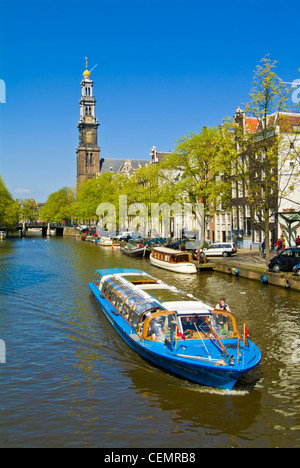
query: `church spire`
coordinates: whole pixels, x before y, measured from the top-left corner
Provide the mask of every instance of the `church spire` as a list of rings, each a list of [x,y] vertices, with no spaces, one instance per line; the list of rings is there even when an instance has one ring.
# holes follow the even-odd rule
[[[91,73],[88,69],[87,57],[85,57],[86,61],[86,69],[83,74],[83,78],[81,82],[80,116],[78,124],[79,134],[79,145],[76,150],[77,154],[77,183],[78,189],[85,180],[95,177],[100,173],[100,148],[97,143],[97,129],[99,125],[95,112],[96,99],[93,95],[93,82],[90,78]]]
[[[85,57],[86,61],[86,69],[83,73],[83,77],[89,79],[91,75],[91,73],[88,69],[88,61],[87,57]]]

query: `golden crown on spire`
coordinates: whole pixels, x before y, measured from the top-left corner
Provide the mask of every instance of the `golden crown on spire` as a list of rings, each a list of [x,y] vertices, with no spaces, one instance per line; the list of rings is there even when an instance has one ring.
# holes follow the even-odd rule
[[[87,57],[85,57],[86,61],[86,69],[83,73],[84,78],[90,78],[91,73],[90,72],[88,69],[88,61]]]

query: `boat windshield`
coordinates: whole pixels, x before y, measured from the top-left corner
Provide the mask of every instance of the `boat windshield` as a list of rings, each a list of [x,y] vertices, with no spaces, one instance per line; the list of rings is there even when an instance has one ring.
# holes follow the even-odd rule
[[[237,332],[235,319],[230,313],[219,311],[213,311],[213,313],[203,314],[187,314],[179,316],[179,328],[185,339],[211,338],[211,334],[216,335],[221,338],[231,338],[235,336]]]
[[[177,317],[175,312],[161,311],[148,317],[145,321],[142,337],[147,340],[154,341],[164,341],[172,336],[172,331],[177,330]]]

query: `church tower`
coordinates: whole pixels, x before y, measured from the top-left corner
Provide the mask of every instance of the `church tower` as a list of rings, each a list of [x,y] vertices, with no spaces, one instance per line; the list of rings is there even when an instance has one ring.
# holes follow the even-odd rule
[[[79,189],[82,183],[89,179],[96,177],[100,172],[100,148],[97,144],[97,131],[99,124],[95,116],[95,106],[96,100],[93,94],[93,81],[90,79],[91,73],[88,69],[86,60],[86,69],[83,74],[83,79],[81,82],[80,117],[78,124],[79,134],[79,144],[76,150],[77,156],[77,189]]]

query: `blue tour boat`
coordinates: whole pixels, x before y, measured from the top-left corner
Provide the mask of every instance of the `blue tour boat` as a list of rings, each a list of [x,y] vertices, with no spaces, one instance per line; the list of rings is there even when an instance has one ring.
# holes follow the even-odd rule
[[[116,330],[129,346],[146,359],[158,366],[183,378],[208,386],[232,390],[239,378],[259,364],[261,357],[260,349],[246,337],[246,333],[240,334],[237,328],[237,323],[233,314],[227,311],[217,310],[188,294],[155,278],[140,270],[134,269],[97,269],[98,279],[89,285],[101,309]]]

